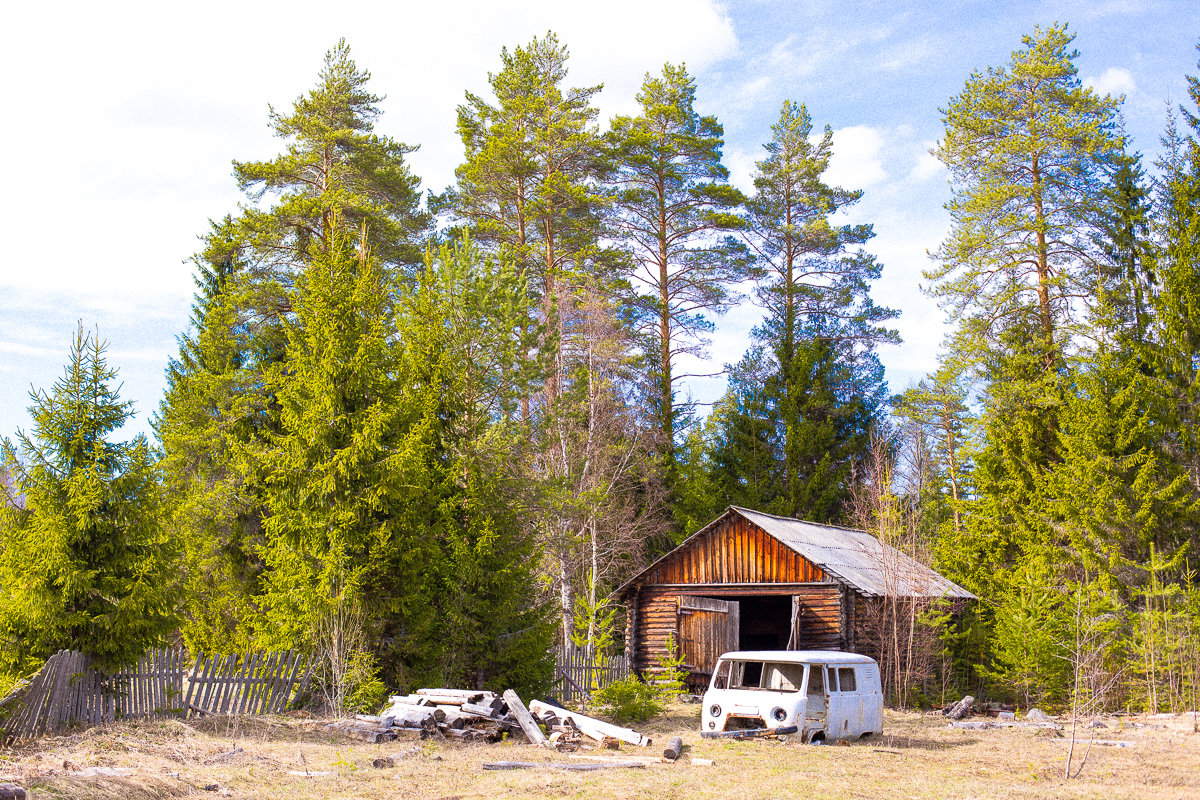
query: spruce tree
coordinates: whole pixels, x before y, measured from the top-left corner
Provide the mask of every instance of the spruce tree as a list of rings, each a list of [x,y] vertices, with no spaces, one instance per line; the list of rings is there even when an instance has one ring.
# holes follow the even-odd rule
[[[165,534],[158,521],[158,490],[150,449],[144,435],[123,443],[111,439],[132,414],[131,403],[121,400],[113,384],[117,374],[104,359],[105,344],[79,326],[64,374],[49,391],[32,392],[32,431],[3,442],[3,462],[22,503],[0,505],[0,621],[0,671],[23,671],[61,648],[81,650],[106,668],[136,662],[147,647],[163,644],[177,625],[175,543]]]
[[[513,354],[530,348],[537,308],[528,291],[528,280],[512,261],[489,258],[468,238],[431,250],[415,285],[404,293],[398,323],[404,342],[399,372],[412,398],[429,397],[421,423],[433,443],[425,465],[436,480],[424,502],[410,504],[405,514],[420,514],[436,548],[438,568],[423,575],[441,619],[434,636],[425,641],[424,670],[450,684],[495,689],[522,687],[526,691],[542,691],[550,678],[549,646],[553,633],[550,610],[536,576],[542,555],[542,541],[527,521],[527,507],[536,500],[536,486],[522,460],[528,449],[529,429],[513,418],[512,409],[527,393],[538,374],[512,375]]]
[[[194,258],[197,288],[189,331],[179,337],[180,353],[167,366],[167,389],[154,422],[161,452],[159,463],[163,494],[162,522],[183,551],[183,579],[188,597],[181,628],[184,641],[196,652],[244,652],[251,647],[262,568],[262,473],[257,456],[278,422],[262,377],[263,367],[276,359],[284,347],[278,326],[252,327],[243,323],[251,301],[236,223],[228,217],[209,232],[205,250]]]
[[[440,479],[426,467],[434,444],[427,421],[436,398],[406,395],[399,380],[394,301],[398,289],[393,275],[367,251],[365,235],[356,243],[341,232],[297,278],[291,304],[296,312],[286,325],[287,355],[268,372],[268,390],[279,405],[279,431],[268,439],[261,454],[264,477],[265,543],[259,641],[272,646],[300,643],[325,651],[331,658],[351,658],[355,651],[376,652],[385,625],[398,620],[408,634],[396,647],[409,653],[423,638],[431,613],[424,575],[439,570],[435,546],[418,532]],[[345,615],[362,629],[363,640],[356,644],[348,638]]]

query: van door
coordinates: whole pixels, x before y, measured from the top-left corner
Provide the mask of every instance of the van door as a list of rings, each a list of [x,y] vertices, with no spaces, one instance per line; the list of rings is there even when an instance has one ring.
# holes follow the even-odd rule
[[[693,674],[690,683],[708,683],[720,655],[727,652],[738,650],[740,619],[739,602],[692,596],[680,596],[678,603],[678,644],[687,669]]]
[[[808,664],[806,668],[805,690],[806,694],[805,715],[804,720],[800,722],[803,741],[809,741],[812,735],[808,732],[825,731],[829,698],[826,686],[826,670],[824,665],[818,664]]]
[[[858,737],[869,729],[865,722],[863,697],[861,691],[859,676],[856,666],[846,665],[838,667],[839,689],[843,711],[846,716],[842,726],[842,735]]]
[[[850,735],[848,729],[847,699],[840,690],[838,666],[830,664],[825,668],[825,677],[828,694],[826,726],[826,736],[831,739],[846,738]]]

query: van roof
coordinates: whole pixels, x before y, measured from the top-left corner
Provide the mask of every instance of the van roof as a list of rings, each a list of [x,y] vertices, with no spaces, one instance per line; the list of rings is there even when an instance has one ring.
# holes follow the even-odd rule
[[[875,659],[859,654],[840,651],[816,650],[808,651],[735,651],[726,653],[720,656],[720,660],[746,660],[803,663],[867,663],[876,664]]]

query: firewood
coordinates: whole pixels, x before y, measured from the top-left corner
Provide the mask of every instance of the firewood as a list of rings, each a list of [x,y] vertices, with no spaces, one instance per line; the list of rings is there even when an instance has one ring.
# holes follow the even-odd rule
[[[481,691],[448,689],[444,687],[435,689],[418,689],[416,694],[428,698],[439,705],[460,705],[467,703],[476,702],[483,699],[485,693]]]
[[[512,690],[505,690],[504,699],[510,711],[516,719],[529,742],[547,748],[553,748],[543,734],[537,723],[518,695]]]
[[[570,720],[582,733],[601,742],[605,736],[612,737],[624,742],[638,746],[647,746],[651,745],[651,739],[630,729],[621,727],[574,712],[552,706],[541,701],[535,700],[530,703],[530,709],[535,715],[551,714],[562,720]]]
[[[663,753],[664,758],[673,761],[680,757],[683,747],[682,738],[677,736],[671,738]]]
[[[486,704],[464,703],[460,708],[461,712],[465,714],[472,714],[484,718],[494,718],[499,716],[499,709],[498,705],[490,703]]]
[[[485,770],[507,770],[541,768],[546,768],[570,771],[592,771],[609,768],[645,768],[645,764],[639,762],[623,761],[615,761],[607,763],[593,763],[583,764],[544,762],[517,762],[505,761],[484,763],[481,767]]]

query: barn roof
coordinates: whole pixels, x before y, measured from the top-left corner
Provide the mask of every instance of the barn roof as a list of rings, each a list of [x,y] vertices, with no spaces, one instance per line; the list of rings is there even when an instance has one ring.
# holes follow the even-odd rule
[[[864,531],[803,521],[731,506],[723,515],[684,541],[681,545],[652,564],[617,590],[618,594],[638,582],[642,576],[718,524],[730,514],[738,514],[805,559],[821,568],[828,576],[869,596],[976,598],[973,594],[926,566]]]

